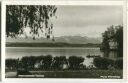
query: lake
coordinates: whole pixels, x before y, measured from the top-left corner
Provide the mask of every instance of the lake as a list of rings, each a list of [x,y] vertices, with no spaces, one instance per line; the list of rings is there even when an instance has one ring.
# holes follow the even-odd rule
[[[70,47],[6,47],[6,59],[9,58],[14,58],[16,59],[21,58],[25,56],[36,56],[45,55],[60,56],[66,56],[68,58],[70,56],[81,56],[85,58],[84,64],[87,66],[92,64],[93,58],[86,58],[87,55],[98,55],[103,56],[103,54],[100,50],[100,48],[96,47],[91,48],[93,47],[86,48],[84,47],[85,48],[81,47],[74,47],[76,48],[72,47],[68,48]]]

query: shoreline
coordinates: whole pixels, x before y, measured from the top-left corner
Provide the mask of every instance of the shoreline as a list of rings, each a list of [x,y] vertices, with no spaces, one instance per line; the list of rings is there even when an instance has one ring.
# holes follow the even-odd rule
[[[47,49],[47,48],[50,49],[54,49],[52,48],[59,49],[100,49],[100,47],[31,47],[27,46],[29,47],[4,47],[8,49],[9,48],[29,48],[33,49],[31,48],[36,49],[34,48],[39,49],[37,48],[41,49],[40,48],[44,49],[42,48]]]

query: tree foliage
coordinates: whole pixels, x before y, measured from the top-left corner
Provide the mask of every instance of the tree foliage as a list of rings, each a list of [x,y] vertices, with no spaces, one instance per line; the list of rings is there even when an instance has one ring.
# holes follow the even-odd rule
[[[35,62],[36,62],[36,58],[33,56],[28,57],[30,56],[25,56],[27,57],[23,57],[21,60],[22,64],[20,64],[24,67],[22,68],[29,69],[34,68]]]
[[[53,25],[50,21],[51,18],[54,17],[57,9],[54,5],[7,5],[6,10],[6,33],[7,37],[16,37],[22,34],[24,34],[24,29],[29,27],[30,28],[30,32],[29,32],[32,36],[34,40],[36,36],[41,36],[41,37],[43,36],[39,34],[41,33],[45,33],[45,36],[48,38],[50,38],[50,36],[52,33]]]
[[[84,62],[84,58],[83,57],[71,56],[70,56],[68,60],[70,66],[70,70],[71,69],[75,70],[73,69],[79,69],[79,68],[82,62],[83,63]]]
[[[19,60],[16,59],[12,60],[13,59],[9,60],[11,59],[6,59],[6,68],[8,69],[12,68],[13,69],[17,69],[21,70],[19,69],[24,69],[26,73],[28,70],[36,69],[47,70],[63,70],[65,64],[66,66],[67,64],[67,68],[71,69],[76,70],[80,69],[81,66],[83,66],[84,59],[83,57],[71,56],[67,59],[66,56],[57,56],[53,57],[50,55],[45,55],[47,56],[42,55],[40,56],[25,56],[20,59],[21,60],[17,59]],[[38,67],[34,67],[37,66],[38,63]],[[16,61],[18,62],[15,62]]]
[[[116,26],[112,26],[114,25],[110,26],[103,34],[102,32],[102,38],[103,38],[102,42],[102,46],[101,47],[102,51],[104,51],[105,53],[105,51],[109,52],[111,49],[110,48],[110,44],[108,43],[113,42],[117,43],[117,45],[116,49],[118,53],[118,56],[121,57],[123,56],[123,26],[120,25]]]
[[[120,58],[116,60],[115,63],[115,68],[119,69],[123,69],[123,58]]]
[[[48,56],[45,56],[42,58],[41,65],[44,70],[47,70],[51,68],[52,60],[52,56],[50,55],[46,55]]]
[[[68,64],[67,61],[66,56],[56,56],[55,58],[54,56],[52,67],[54,68],[52,69],[57,69],[61,70],[64,64]]]
[[[18,61],[17,59],[6,59],[6,67],[9,69],[16,69],[18,64],[17,65]]]
[[[108,69],[109,66],[111,65],[111,67],[114,63],[114,61],[110,59],[106,58],[99,57],[95,58],[94,59],[93,64],[99,69]]]

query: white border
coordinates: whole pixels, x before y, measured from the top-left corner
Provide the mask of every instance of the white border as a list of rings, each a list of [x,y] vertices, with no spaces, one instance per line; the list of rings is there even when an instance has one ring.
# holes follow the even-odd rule
[[[127,38],[126,36],[127,39],[127,43],[128,41],[128,1],[126,0],[126,21],[127,33]],[[128,51],[127,54],[127,63],[126,61],[127,65],[126,63],[127,67],[127,82],[128,80]],[[128,43],[127,45],[127,51],[128,49]]]
[[[30,0],[15,0],[11,1],[9,0],[5,0],[1,2],[3,2],[3,5],[123,5],[124,3],[123,4],[124,0],[122,1],[92,1],[94,0],[90,1],[72,1],[66,0],[68,1],[64,0],[59,1],[61,0],[45,0],[47,1],[43,0],[38,0],[34,1]]]
[[[89,79],[85,78],[84,80],[84,78],[80,79],[76,78],[71,79],[69,78],[64,79],[63,77],[63,79],[57,78],[59,79],[49,78],[23,78],[25,79],[19,78],[6,78],[5,80],[5,40],[6,42],[5,37],[5,33],[6,29],[5,27],[6,21],[5,17],[6,19],[6,5],[109,5],[107,6],[112,5],[119,5],[123,6],[123,19],[124,31],[123,29],[124,33],[124,40],[125,38],[126,40],[127,35],[126,37],[127,30],[126,25],[126,2],[124,1],[60,1],[56,0],[50,1],[51,0],[47,1],[42,1],[37,0],[39,1],[35,0],[33,1],[27,0],[14,0],[12,1],[8,0],[4,0],[6,1],[2,1],[2,12],[1,17],[2,25],[1,29],[2,27],[1,34],[2,32],[1,38],[2,36],[1,46],[2,44],[2,51],[1,49],[2,55],[2,73],[1,71],[2,77],[2,81],[10,82],[14,82],[18,81],[23,82],[23,81],[30,82],[50,82],[54,83],[59,82],[68,82],[68,83],[72,82],[76,83],[79,82],[83,83],[84,82],[97,82],[95,81],[102,82],[122,82],[126,81],[126,63],[125,65],[126,61],[126,45],[127,47],[126,43],[127,41],[125,40],[124,43],[124,63],[125,61],[124,65],[125,67],[123,69],[124,73],[123,74],[124,78],[122,79],[91,79],[93,78]]]
[[[128,37],[127,39],[127,32],[128,34],[127,29],[128,31],[127,26],[127,4],[125,0],[123,7],[123,75],[124,79],[127,79],[128,78],[128,74],[126,73],[128,73],[127,68],[128,70],[127,65],[127,59],[128,61],[127,56],[127,49],[128,51],[127,46],[128,39],[127,41]]]
[[[3,80],[5,75],[5,28],[6,30],[5,26],[5,21],[6,23],[5,19],[5,15],[7,14],[3,13],[2,12],[5,12],[5,5],[2,4],[2,1],[1,3],[1,9],[2,13],[1,11],[1,32],[2,30],[1,35],[1,60],[2,58],[1,63],[1,80]],[[4,18],[4,19],[3,20],[3,18]],[[2,29],[2,27],[3,27],[3,28]]]

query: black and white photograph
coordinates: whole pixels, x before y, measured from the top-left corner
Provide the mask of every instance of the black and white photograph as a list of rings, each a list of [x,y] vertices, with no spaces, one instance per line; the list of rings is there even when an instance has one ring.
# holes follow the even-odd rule
[[[6,33],[5,62],[5,78],[76,78],[97,79],[123,79],[123,27],[124,29],[123,22],[123,5],[6,5],[6,29]]]

